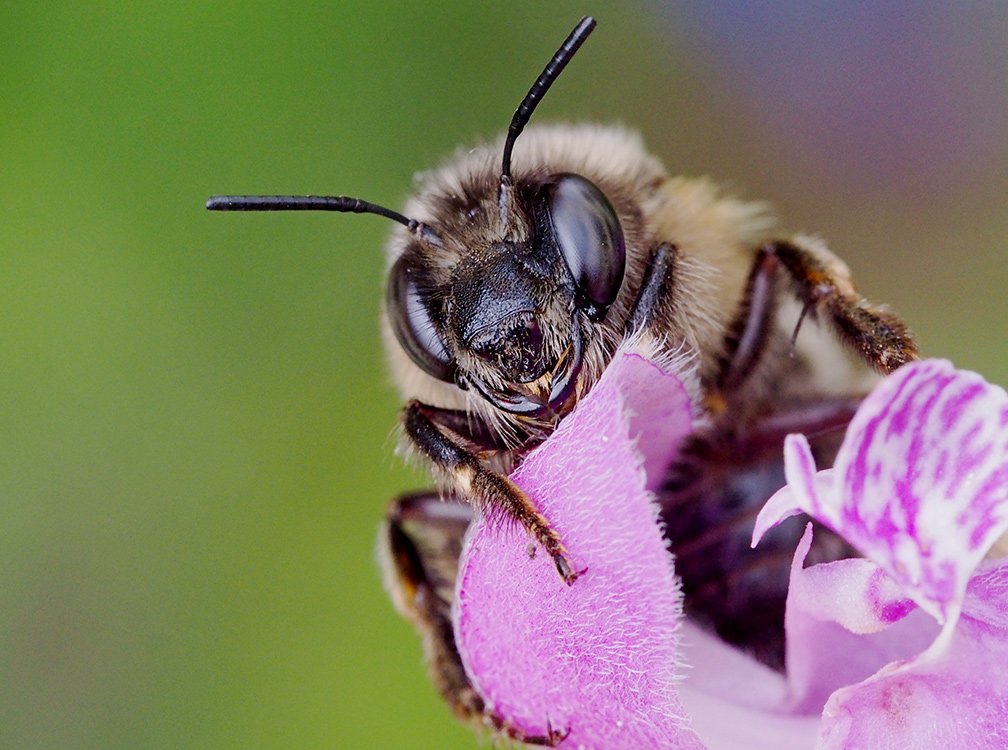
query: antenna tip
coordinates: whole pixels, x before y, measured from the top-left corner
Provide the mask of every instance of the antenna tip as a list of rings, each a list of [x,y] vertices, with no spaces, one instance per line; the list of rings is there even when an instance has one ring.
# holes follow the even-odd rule
[[[239,209],[240,197],[228,195],[217,195],[209,197],[205,204],[206,209],[210,211],[226,211]]]

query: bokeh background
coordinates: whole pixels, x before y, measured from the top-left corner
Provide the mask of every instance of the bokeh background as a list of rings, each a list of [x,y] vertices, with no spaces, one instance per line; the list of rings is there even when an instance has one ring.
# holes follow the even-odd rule
[[[500,132],[543,64],[582,12],[594,12],[600,27],[534,118],[620,121],[638,127],[673,172],[712,175],[744,196],[772,201],[788,229],[820,232],[850,262],[866,295],[893,304],[918,331],[925,349],[1008,384],[1005,345],[1008,230],[1008,10],[997,4],[785,2],[755,10],[742,3],[600,3],[148,2],[42,3],[7,0],[0,5],[0,746],[14,748],[468,748],[476,740],[453,722],[424,677],[417,638],[386,601],[373,555],[373,540],[388,497],[426,482],[392,455],[397,396],[386,376],[375,322],[383,288],[381,247],[392,226],[374,216],[209,214],[201,206],[212,192],[345,192],[398,207],[416,173],[461,143]]]

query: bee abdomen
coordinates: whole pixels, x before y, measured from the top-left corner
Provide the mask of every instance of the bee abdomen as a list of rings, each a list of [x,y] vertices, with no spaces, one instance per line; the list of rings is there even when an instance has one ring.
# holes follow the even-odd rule
[[[793,554],[809,517],[795,516],[768,532],[755,550],[749,546],[755,518],[767,499],[785,483],[780,438],[768,440],[714,432],[691,436],[671,469],[659,495],[662,517],[683,588],[685,611],[692,620],[715,631],[723,640],[746,650],[766,665],[782,671],[784,667],[784,614]],[[821,562],[855,556],[855,551],[837,535],[817,524],[808,562]],[[835,440],[820,440],[816,446],[818,466],[831,465],[836,449]]]

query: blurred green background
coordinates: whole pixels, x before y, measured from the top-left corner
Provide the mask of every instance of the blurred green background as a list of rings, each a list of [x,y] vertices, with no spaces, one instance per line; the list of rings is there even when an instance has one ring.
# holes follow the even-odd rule
[[[400,467],[391,437],[399,401],[384,372],[376,320],[382,289],[382,245],[392,226],[375,217],[300,214],[210,215],[201,208],[210,193],[344,192],[398,207],[416,173],[461,143],[499,132],[542,66],[582,12],[596,13],[600,27],[534,118],[620,121],[638,127],[673,172],[713,175],[746,196],[772,201],[789,229],[821,232],[851,264],[864,292],[904,313],[926,348],[1006,384],[1008,121],[1005,10],[970,5],[953,11],[925,4],[910,13],[900,4],[782,4],[759,12],[720,2],[681,8],[641,2],[465,3],[34,3],[6,0],[0,9],[0,488],[0,746],[14,748],[467,748],[476,741],[454,723],[426,680],[416,637],[386,601],[374,560],[373,540],[388,497],[427,480]]]

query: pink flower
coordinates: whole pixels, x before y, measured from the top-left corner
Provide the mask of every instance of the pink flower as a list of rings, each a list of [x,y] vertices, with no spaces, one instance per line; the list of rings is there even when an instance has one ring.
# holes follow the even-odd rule
[[[757,520],[754,539],[787,516],[804,510],[855,545],[864,558],[803,567],[813,534],[809,526],[795,553],[787,604],[787,677],[772,671],[688,622],[651,492],[678,440],[692,430],[691,404],[680,382],[640,355],[622,354],[551,439],[529,456],[514,476],[560,530],[575,563],[588,570],[572,587],[562,584],[545,555],[530,557],[522,530],[481,523],[471,531],[459,576],[455,614],[456,642],[470,678],[492,708],[528,734],[545,734],[549,728],[570,729],[562,747],[614,750],[621,748],[1008,748],[1008,563],[984,562],[989,548],[1008,528],[1008,396],[1004,391],[942,361],[912,363],[888,378],[866,399],[851,424],[833,469],[817,473],[804,436],[789,436],[785,448],[787,486],[770,499]]]

